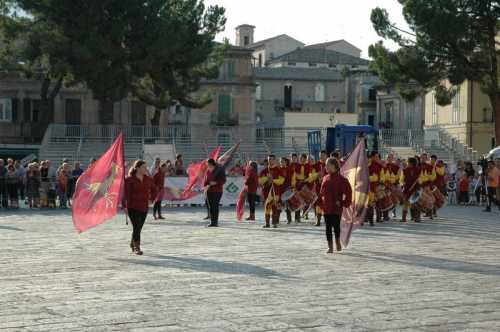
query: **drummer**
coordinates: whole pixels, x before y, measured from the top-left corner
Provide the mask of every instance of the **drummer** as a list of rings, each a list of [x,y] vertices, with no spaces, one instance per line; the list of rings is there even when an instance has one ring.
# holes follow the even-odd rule
[[[277,163],[275,155],[268,155],[268,167],[262,170],[259,176],[259,183],[262,187],[262,191],[264,199],[265,221],[264,228],[270,228],[270,222],[272,217],[272,223],[274,228],[278,227],[281,210],[280,195],[280,187],[284,182],[285,180],[281,173],[281,169]]]
[[[280,160],[280,165],[281,173],[284,178],[284,182],[283,183],[280,187],[280,193],[284,193],[289,190],[292,189],[292,181],[294,173],[289,159],[282,157]],[[291,211],[287,205],[286,210],[287,224],[291,224],[292,220],[292,216]]]
[[[385,170],[386,170],[385,179],[387,183],[388,181],[388,185],[392,191],[396,190],[400,190],[398,186],[402,171],[400,167],[396,162],[392,153],[389,153],[387,157],[386,165]],[[396,205],[392,211],[392,217],[396,219]]]
[[[407,218],[408,210],[410,209],[411,216],[412,220],[416,222],[420,222],[420,211],[415,206],[411,206],[410,202],[410,198],[421,186],[424,181],[424,177],[422,172],[419,166],[418,166],[416,158],[410,157],[408,160],[407,167],[403,171],[400,180],[401,185],[403,186],[404,202],[401,222],[407,222]]]
[[[376,151],[371,152],[369,162],[368,161],[369,179],[370,184],[369,187],[369,196],[368,200],[369,202],[369,206],[367,216],[370,226],[374,226],[374,213],[376,216],[376,221],[381,223],[381,215],[379,210],[376,206],[376,192],[382,178],[381,174],[382,168],[380,161],[379,155]]]
[[[431,164],[433,168],[435,176],[435,178],[432,184],[438,190],[444,195],[446,194],[445,168],[444,163],[442,160],[437,161],[437,156],[432,154],[431,159]],[[438,208],[434,207],[433,212],[433,216],[437,218],[437,209]]]
[[[323,178],[326,174],[326,161],[328,158],[328,153],[323,149],[320,153],[320,157],[319,161],[315,163],[312,172],[311,176],[313,180],[314,184],[314,189],[319,197],[321,185]],[[320,203],[316,202],[315,206],[316,222],[315,226],[320,228],[321,224],[321,220],[323,215],[323,210]]]
[[[298,163],[294,165],[294,175],[292,178],[292,185],[297,191],[301,191],[308,183],[308,181],[311,171],[311,166],[308,162],[308,156],[305,154],[301,154],[300,158]],[[295,211],[295,222],[300,223],[300,211]],[[309,207],[304,207],[305,211]]]
[[[432,187],[436,178],[436,174],[434,166],[433,166],[429,160],[427,153],[422,153],[420,159],[422,175],[424,183],[423,184],[424,190],[425,190],[432,195],[431,193],[432,191]],[[434,212],[433,214],[434,208],[433,206],[433,209],[425,214],[425,215],[431,219],[433,219]]]

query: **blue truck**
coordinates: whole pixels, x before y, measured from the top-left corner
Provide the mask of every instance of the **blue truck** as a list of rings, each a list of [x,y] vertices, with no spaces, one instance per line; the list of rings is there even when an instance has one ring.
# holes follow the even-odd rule
[[[308,134],[308,144],[309,152],[317,161],[320,151],[324,149],[329,154],[337,150],[343,155],[349,154],[355,147],[360,137],[364,137],[366,145],[368,151],[378,151],[379,144],[378,139],[378,130],[372,126],[360,125],[342,125],[342,124],[326,129],[326,135],[325,146],[322,145],[323,140],[321,136],[321,131],[310,131]]]

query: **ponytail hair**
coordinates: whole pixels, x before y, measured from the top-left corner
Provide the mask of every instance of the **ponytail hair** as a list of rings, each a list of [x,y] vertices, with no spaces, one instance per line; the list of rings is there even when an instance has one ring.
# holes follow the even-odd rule
[[[135,176],[137,172],[137,170],[145,164],[147,163],[143,160],[136,160],[133,165],[133,166],[129,171],[129,176]]]

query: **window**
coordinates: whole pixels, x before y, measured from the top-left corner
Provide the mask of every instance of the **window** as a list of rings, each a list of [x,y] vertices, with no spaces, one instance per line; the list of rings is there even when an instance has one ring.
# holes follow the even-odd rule
[[[176,104],[175,107],[175,114],[177,115],[182,114],[182,106],[180,104]]]
[[[32,104],[31,119],[32,122],[39,122],[40,108],[40,100],[32,100]]]
[[[81,124],[81,100],[79,99],[66,99],[65,102],[65,108],[66,124],[77,125]]]
[[[289,84],[284,86],[284,107],[287,108],[291,108],[292,106],[292,86]]]
[[[230,61],[228,62],[227,63],[227,78],[230,79],[235,77],[235,63],[234,61]]]
[[[6,99],[0,99],[0,122],[11,122],[12,120],[12,100],[8,98],[4,98]]]
[[[225,133],[219,133],[217,136],[217,144],[220,146],[229,146],[231,142],[231,139],[229,134]]]
[[[460,122],[461,101],[461,94],[460,92],[461,88],[459,85],[456,89],[456,93],[452,100],[452,123],[456,124]]]
[[[111,101],[101,101],[100,104],[101,109],[100,110],[100,116],[101,124],[108,125],[109,125],[113,124],[114,120],[114,103]]]
[[[315,101],[320,102],[324,102],[325,100],[325,89],[323,84],[322,83],[318,83],[315,87]]]
[[[409,103],[408,102],[406,103],[407,109],[406,107],[407,111],[404,113],[406,117],[407,128],[412,130],[413,126],[413,113],[415,110],[415,102]],[[411,105],[411,108],[410,106]]]
[[[292,67],[296,66],[296,62],[288,62],[288,66],[292,66]]]
[[[228,119],[231,113],[231,97],[230,95],[220,94],[218,98],[218,119]]]
[[[262,123],[263,119],[263,116],[259,113],[257,113],[256,116],[256,122],[257,124]]]
[[[372,101],[376,101],[377,93],[376,89],[369,89],[369,100]]]
[[[370,126],[374,126],[375,120],[375,116],[373,115],[368,115],[368,125]]]
[[[273,59],[274,59],[274,53],[272,52],[270,52],[270,58]]]
[[[332,63],[329,63],[328,67],[329,65],[329,68],[336,68],[336,65]]]
[[[244,36],[244,46],[248,46],[249,44],[249,37],[248,36]]]
[[[262,98],[262,89],[260,84],[257,84],[256,89],[256,100],[261,100]]]
[[[434,92],[431,96],[432,100],[432,125],[437,125],[438,123],[437,103],[436,98]]]
[[[262,67],[263,65],[263,57],[261,52],[258,56],[258,67]]]

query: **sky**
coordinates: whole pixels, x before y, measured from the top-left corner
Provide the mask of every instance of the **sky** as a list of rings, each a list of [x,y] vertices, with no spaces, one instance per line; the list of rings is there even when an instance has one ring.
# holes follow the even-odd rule
[[[408,28],[402,15],[402,7],[397,0],[205,0],[205,5],[217,5],[225,7],[227,21],[225,31],[218,35],[217,41],[227,37],[232,44],[235,40],[235,27],[241,24],[250,24],[256,26],[255,33],[255,41],[261,40],[281,34],[286,34],[306,44],[320,43],[333,40],[345,39],[362,50],[362,57],[368,58],[368,47],[381,39],[373,29],[370,19],[371,10],[377,6],[385,8],[389,13],[391,21],[396,23],[399,27]],[[396,45],[387,44],[391,49]]]

